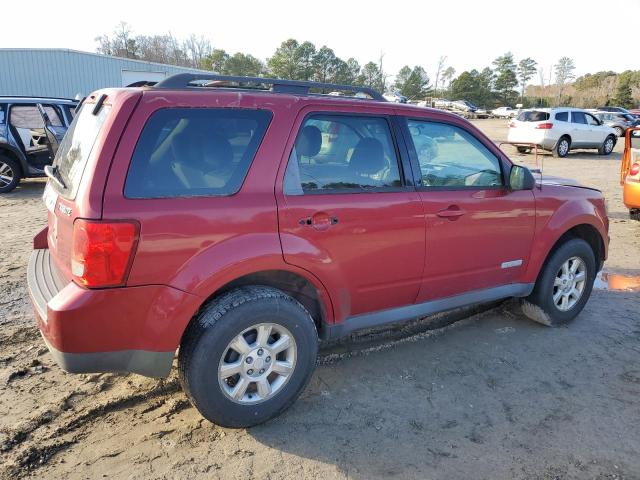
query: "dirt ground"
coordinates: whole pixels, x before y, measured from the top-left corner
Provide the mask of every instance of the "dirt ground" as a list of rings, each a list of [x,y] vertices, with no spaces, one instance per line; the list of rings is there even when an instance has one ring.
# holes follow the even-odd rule
[[[2,259],[0,266],[0,478],[226,478],[298,479],[303,478],[589,479],[640,479],[640,292],[597,289],[581,315],[566,328],[551,329],[529,322],[507,303],[452,323],[448,315],[414,323],[406,328],[363,337],[354,344],[325,347],[311,383],[296,404],[282,416],[262,426],[246,430],[223,429],[204,421],[182,393],[175,375],[162,382],[137,376],[64,374],[52,361],[34,324],[26,290],[26,266],[33,236],[45,223],[45,210],[40,200],[44,181],[26,181],[14,193],[0,197],[0,240]],[[602,189],[608,198],[611,223],[610,257],[604,268],[609,272],[640,276],[640,223],[630,221],[621,201],[618,173],[621,148],[620,144],[609,158],[590,152],[575,152],[565,159],[544,158],[544,173],[574,178]],[[480,119],[475,123],[497,141],[506,138],[505,121]],[[532,158],[508,151],[514,159],[531,164]]]

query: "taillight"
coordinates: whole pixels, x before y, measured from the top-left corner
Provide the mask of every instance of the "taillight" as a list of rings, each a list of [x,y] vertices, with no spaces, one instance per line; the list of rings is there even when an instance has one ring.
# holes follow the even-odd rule
[[[509,123],[509,128],[516,128],[516,126],[515,121],[514,123],[513,121]]]
[[[633,163],[629,170],[629,174],[632,176],[638,175],[640,172],[640,163]]]
[[[94,221],[78,219],[74,222],[72,247],[71,270],[75,281],[81,285],[91,288],[120,286],[124,284],[138,240],[138,224],[130,222],[112,222]]]
[[[553,125],[553,123],[542,123],[540,124],[539,124],[534,128],[539,129],[552,129]]]

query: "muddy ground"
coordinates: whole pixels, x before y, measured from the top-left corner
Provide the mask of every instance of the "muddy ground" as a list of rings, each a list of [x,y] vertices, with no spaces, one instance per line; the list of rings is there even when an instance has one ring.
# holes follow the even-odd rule
[[[425,320],[403,330],[368,336],[349,346],[339,345],[324,350],[312,382],[294,406],[282,416],[262,426],[247,430],[227,430],[207,423],[187,401],[174,374],[163,383],[134,375],[67,375],[56,367],[43,345],[33,321],[25,286],[26,265],[33,235],[45,224],[45,210],[40,200],[44,182],[27,180],[14,193],[0,197],[0,241],[2,256],[0,267],[0,478],[270,478],[331,478],[562,479],[567,478],[640,479],[640,292],[596,290],[582,314],[566,328],[548,329],[526,320],[507,303],[440,328],[433,328],[451,322],[449,317]],[[609,201],[612,241],[606,271],[640,276],[640,223],[631,222],[622,204],[618,176],[621,145],[610,158],[579,151],[562,160],[544,156],[545,173],[574,178],[603,189]],[[496,141],[506,137],[505,121],[481,120],[476,123]],[[532,156],[511,155],[531,165]]]

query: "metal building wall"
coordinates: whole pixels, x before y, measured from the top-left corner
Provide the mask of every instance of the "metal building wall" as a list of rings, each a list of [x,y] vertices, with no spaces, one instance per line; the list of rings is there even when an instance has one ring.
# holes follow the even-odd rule
[[[148,62],[132,60],[64,49],[0,49],[0,95],[48,96],[55,97],[74,98],[76,94],[85,95],[97,89],[108,87],[122,87],[122,70],[163,72],[168,75],[185,72],[203,72],[198,70]]]

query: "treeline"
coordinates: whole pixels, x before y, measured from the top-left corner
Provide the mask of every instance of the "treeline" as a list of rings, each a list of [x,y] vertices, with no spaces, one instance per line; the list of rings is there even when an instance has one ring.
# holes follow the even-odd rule
[[[510,51],[495,59],[490,66],[463,72],[456,76],[456,70],[446,64],[447,57],[440,57],[435,69],[436,73],[433,84],[423,65],[403,66],[393,77],[383,69],[383,55],[376,61],[370,61],[362,65],[354,58],[342,59],[328,46],[317,47],[311,42],[292,39],[285,40],[266,61],[244,52],[230,53],[212,46],[206,37],[192,35],[186,39],[177,39],[170,34],[158,35],[134,35],[129,25],[122,22],[111,35],[103,35],[96,38],[98,53],[122,57],[210,70],[223,74],[241,76],[271,76],[286,79],[309,80],[327,83],[351,84],[371,87],[381,92],[396,91],[412,100],[422,100],[432,97],[468,100],[484,108],[521,103],[528,106],[572,105],[586,107],[614,104],[631,107],[636,105],[640,99],[640,71],[617,74],[613,72],[601,72],[576,79],[574,74],[575,66],[571,58],[563,57],[558,60],[547,77],[535,60],[529,57],[516,60]],[[529,85],[537,74],[539,85]]]

